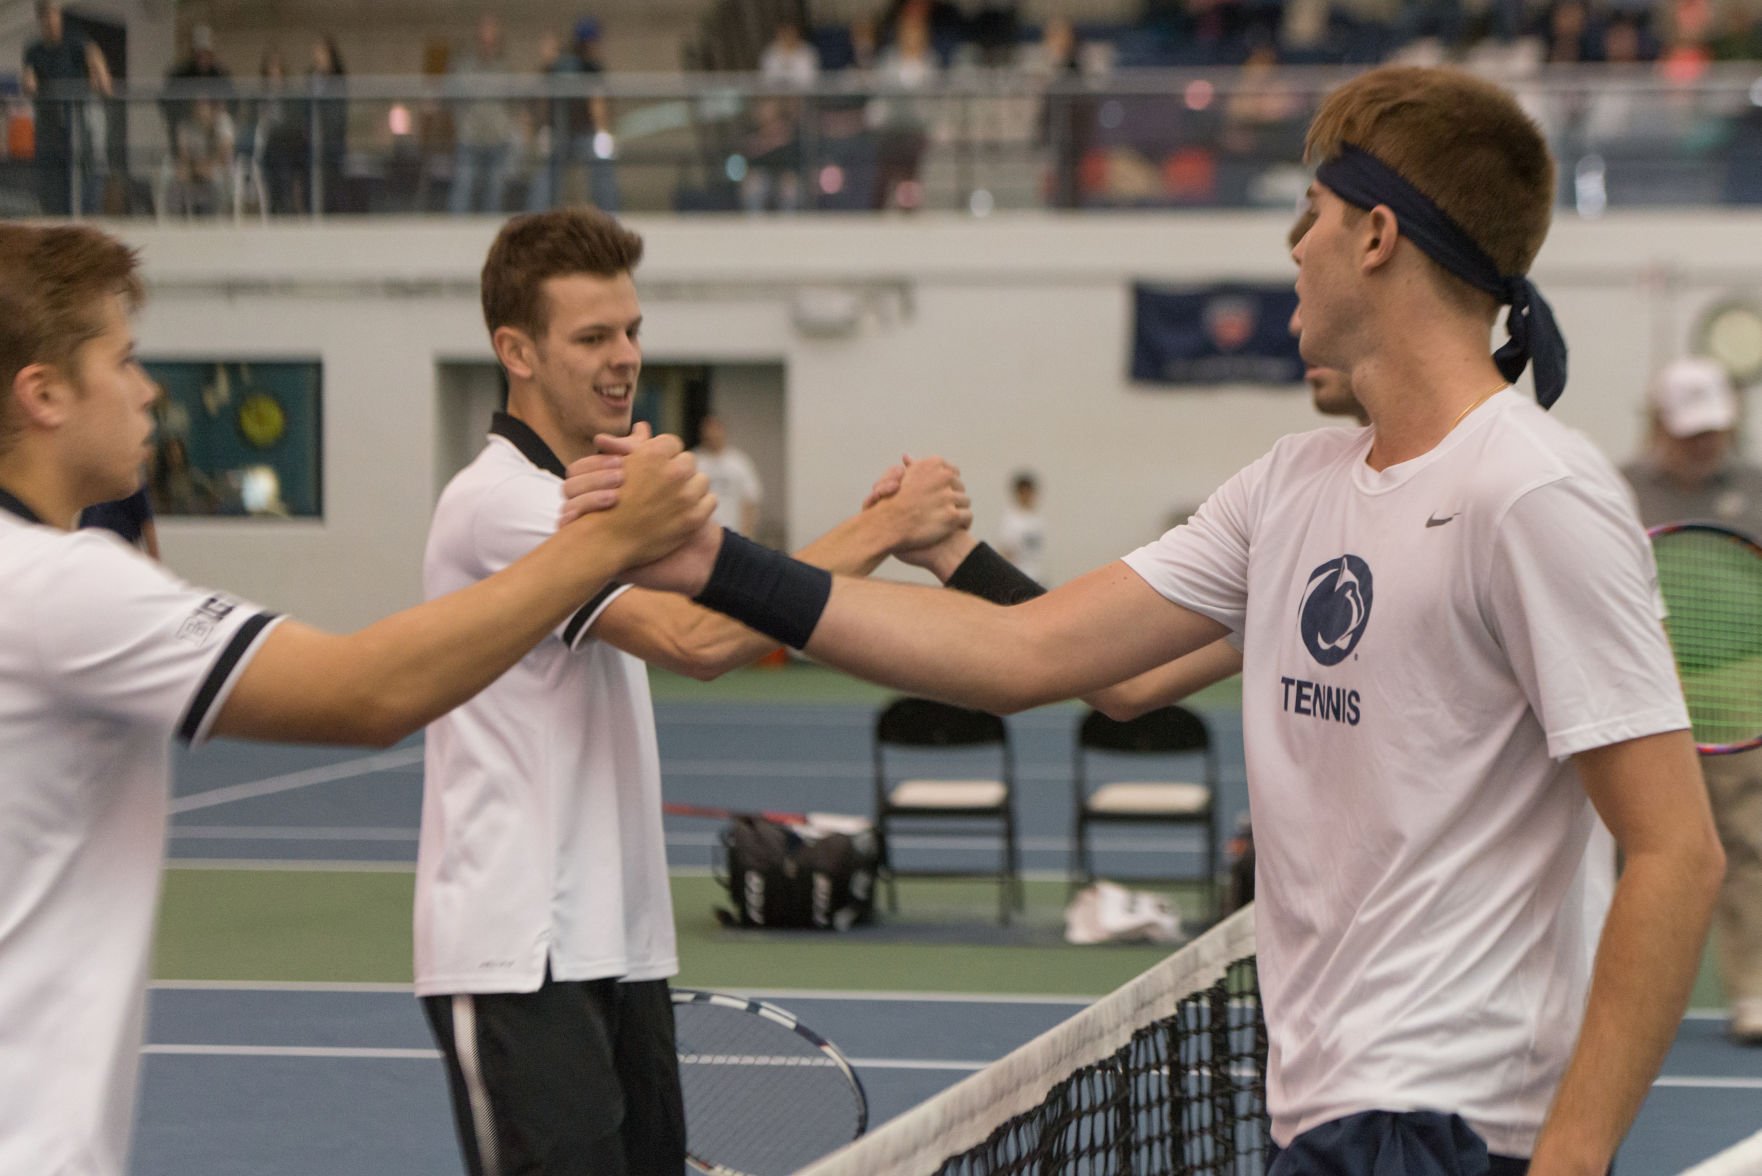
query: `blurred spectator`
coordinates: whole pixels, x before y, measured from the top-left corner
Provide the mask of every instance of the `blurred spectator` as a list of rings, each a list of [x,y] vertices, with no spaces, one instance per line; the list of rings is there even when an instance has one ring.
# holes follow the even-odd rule
[[[315,141],[323,211],[334,212],[348,208],[344,186],[349,106],[346,97],[345,81],[346,71],[337,41],[332,34],[321,34],[312,43],[310,84],[313,108],[307,131]]]
[[[930,99],[924,92],[935,89],[941,70],[931,46],[929,21],[910,7],[901,12],[894,43],[880,54],[873,76],[878,95],[870,104],[869,120],[877,131],[877,177],[872,202],[874,209],[893,207],[909,210],[919,208],[924,200],[919,176],[931,121]]]
[[[775,86],[794,89],[811,89],[817,80],[821,65],[818,51],[804,39],[801,27],[793,20],[785,19],[778,22],[772,38],[760,55],[760,73],[764,81]]]
[[[1581,0],[1557,0],[1547,15],[1544,61],[1550,64],[1568,64],[1596,60],[1600,57],[1600,38],[1592,25],[1589,9]]]
[[[188,215],[215,215],[229,205],[232,191],[232,173],[236,141],[232,119],[216,98],[202,97],[190,104],[189,116],[180,122],[167,198],[168,209]]]
[[[619,201],[609,103],[602,92],[556,99],[543,105],[550,143],[547,162],[542,163],[528,192],[528,210],[548,210],[561,197],[571,171],[578,166],[586,171],[587,198],[600,209],[616,213]],[[591,79],[605,74],[600,54],[600,27],[593,18],[583,18],[574,26],[570,51],[552,54],[544,72],[552,78]]]
[[[94,43],[66,30],[59,0],[39,0],[35,8],[41,36],[24,50],[21,83],[24,94],[34,100],[34,156],[39,210],[45,215],[69,215],[72,211],[72,170],[77,159],[82,172],[89,174],[92,157],[91,145],[84,135],[76,134],[76,124],[85,111],[85,97],[92,92],[108,98],[112,93],[111,77],[103,55]],[[88,184],[82,202],[87,208],[95,207],[95,193]]]
[[[1012,496],[1004,511],[999,525],[997,551],[1026,575],[1043,584],[1048,584],[1045,567],[1045,533],[1044,520],[1038,509],[1038,484],[1035,475],[1023,470],[1013,477],[1011,487]]]
[[[851,57],[845,67],[864,72],[874,69],[879,59],[878,37],[875,22],[865,17],[859,17],[851,21],[848,30],[848,36]]]
[[[803,164],[801,144],[802,99],[784,94],[769,94],[755,101],[755,128],[748,145],[749,170],[742,182],[742,202],[748,211],[793,211],[800,208]],[[806,42],[797,23],[786,19],[778,23],[773,38],[760,55],[760,75],[765,87],[775,90],[800,91],[814,88],[821,64],[817,50]]]
[[[1023,54],[1022,71],[1050,89],[1043,100],[1038,120],[1038,139],[1051,152],[1051,206],[1059,208],[1074,208],[1080,205],[1079,166],[1089,140],[1093,117],[1093,100],[1071,85],[1080,77],[1080,48],[1073,24],[1063,16],[1052,16],[1043,24],[1041,41]]]
[[[1272,42],[1264,40],[1254,44],[1239,71],[1237,80],[1226,102],[1219,144],[1233,155],[1269,162],[1282,162],[1300,157],[1306,109],[1303,97],[1280,72],[1278,50]]]
[[[517,120],[508,98],[466,97],[459,105],[456,118],[457,135],[449,210],[456,215],[473,211],[498,212],[504,210],[506,191],[514,172],[518,155]],[[450,76],[466,84],[458,88],[462,94],[481,92],[507,76],[501,24],[496,16],[487,12],[479,17],[473,49],[452,67]]]
[[[846,31],[848,53],[834,58],[830,64],[843,73],[844,85],[836,92],[823,96],[818,103],[822,130],[827,137],[846,138],[862,134],[866,128],[865,113],[868,101],[859,90],[870,83],[870,75],[878,60],[875,22],[865,17],[859,17],[851,22]]]
[[[1711,0],[1673,0],[1669,5],[1669,41],[1659,60],[1660,71],[1667,80],[1680,85],[1695,82],[1704,75],[1712,60],[1710,42],[1713,31],[1713,9]]]
[[[1017,4],[1012,0],[982,0],[976,10],[972,10],[967,20],[967,35],[977,50],[978,63],[982,66],[994,68],[1013,65],[1020,38],[1020,17]]]
[[[1738,457],[1734,451],[1740,404],[1724,370],[1710,359],[1688,358],[1667,365],[1649,389],[1650,423],[1646,452],[1621,470],[1633,486],[1641,519],[1648,526],[1691,520],[1719,522],[1755,538],[1762,538],[1762,469]],[[1730,1011],[1728,1031],[1737,1042],[1762,1046],[1762,751],[1706,757],[1701,761],[1715,820],[1727,857],[1727,869],[1715,913],[1720,971]]]
[[[947,58],[943,50],[960,42],[966,35],[967,19],[955,0],[893,0],[881,27],[882,39],[897,43],[901,27],[909,24],[920,26],[928,43],[937,54],[939,63]]]
[[[1583,119],[1583,131],[1586,147],[1595,150],[1630,133],[1634,127],[1636,113],[1661,100],[1661,96],[1638,90],[1628,83],[1639,79],[1631,77],[1624,80],[1601,84],[1589,95]],[[1615,15],[1603,30],[1601,55],[1609,66],[1633,68],[1641,65],[1641,42],[1638,26],[1632,17]]]
[[[699,470],[709,479],[711,492],[718,498],[714,521],[747,536],[755,534],[759,521],[759,510],[763,495],[761,482],[754,464],[746,453],[729,444],[725,425],[718,417],[706,415],[699,423],[700,445],[692,451]]]
[[[260,65],[260,94],[243,104],[239,145],[240,156],[252,162],[262,176],[266,210],[278,213],[304,213],[308,207],[310,148],[303,102],[290,91],[285,59],[277,47],[266,49]]]
[[[180,126],[192,111],[192,94],[176,95],[177,82],[205,84],[204,94],[222,97],[224,105],[229,105],[232,92],[230,72],[220,63],[215,51],[212,29],[206,24],[196,24],[189,32],[189,55],[170,70],[167,77],[175,94],[162,100],[161,107],[166,122],[168,141],[176,144]]]

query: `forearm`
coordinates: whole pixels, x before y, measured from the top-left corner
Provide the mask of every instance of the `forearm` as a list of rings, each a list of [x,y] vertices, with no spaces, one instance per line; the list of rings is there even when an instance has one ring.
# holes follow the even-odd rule
[[[1536,1147],[1531,1172],[1535,1176],[1569,1173],[1604,1174],[1645,1097],[1679,1026],[1696,974],[1718,884],[1718,871],[1696,857],[1651,852],[1628,855],[1600,941],[1583,1028]]]
[[[817,659],[860,677],[905,691],[1003,714],[1084,694],[1143,671],[1215,639],[1223,631],[1215,623],[1167,604],[1122,563],[1100,569],[1047,596],[1006,608],[963,593],[839,578],[806,650]],[[1133,633],[1132,641],[1118,640],[1123,632]]]
[[[1242,666],[1241,653],[1227,642],[1221,640],[1130,679],[1084,696],[1084,701],[1116,719],[1132,719],[1154,708],[1178,701],[1203,688],[1238,673]],[[986,546],[968,538],[964,545],[943,547],[928,564],[948,586],[999,604],[1014,605],[1042,596],[1045,589]]]
[[[594,627],[594,636],[652,665],[702,681],[709,681],[752,662],[778,648],[780,643],[722,614],[673,595],[636,588],[613,603]],[[866,577],[888,556],[891,537],[879,516],[864,512],[845,520],[795,554],[800,561],[840,574]]]
[[[1085,701],[1115,719],[1126,720],[1160,707],[1179,702],[1200,690],[1240,673],[1242,666],[1242,653],[1225,640],[1219,640],[1201,649],[1133,678],[1084,697]]]
[[[558,535],[510,567],[471,586],[398,613],[349,635],[332,635],[291,623],[271,631],[216,720],[214,734],[285,741],[388,745],[423,727],[493,682],[622,569],[610,546]]]

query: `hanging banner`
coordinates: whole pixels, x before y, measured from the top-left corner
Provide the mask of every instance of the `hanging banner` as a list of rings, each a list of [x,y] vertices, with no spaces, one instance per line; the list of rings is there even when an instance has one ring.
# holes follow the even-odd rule
[[[1296,293],[1290,286],[1225,284],[1201,287],[1173,287],[1139,283],[1134,288],[1134,325],[1131,375],[1134,381],[1182,385],[1250,384],[1300,384],[1305,368],[1288,325],[1297,305]]]

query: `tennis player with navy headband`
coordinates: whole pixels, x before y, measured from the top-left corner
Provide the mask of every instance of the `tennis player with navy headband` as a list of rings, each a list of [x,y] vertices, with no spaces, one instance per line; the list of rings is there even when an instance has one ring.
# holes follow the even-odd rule
[[[1315,222],[1294,249],[1303,358],[1347,374],[1371,424],[1289,436],[1222,486],[1187,523],[1121,560],[1011,608],[965,593],[834,578],[710,528],[668,560],[704,583],[697,598],[845,670],[908,691],[1004,712],[1095,691],[1236,632],[1243,642],[1245,747],[1258,846],[1258,945],[1268,1028],[1274,1174],[1600,1174],[1607,1170],[1662,1060],[1687,1002],[1723,866],[1661,617],[1649,547],[1619,474],[1593,445],[1508,386],[1527,361],[1545,401],[1564,387],[1564,346],[1527,274],[1547,232],[1556,171],[1538,130],[1506,92],[1457,70],[1384,67],[1350,81],[1326,98],[1308,134]],[[1001,601],[1020,598],[1004,571],[951,578]],[[1626,868],[1585,850],[1598,814],[1620,844]],[[1494,358],[1489,342],[1500,307],[1512,305],[1511,339]]]

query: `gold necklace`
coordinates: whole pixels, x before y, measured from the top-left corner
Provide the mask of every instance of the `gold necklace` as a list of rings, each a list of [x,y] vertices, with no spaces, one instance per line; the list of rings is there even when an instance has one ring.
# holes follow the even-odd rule
[[[1508,385],[1502,383],[1499,387],[1480,397],[1471,403],[1454,418],[1446,432],[1452,431],[1472,411],[1505,389]]]

